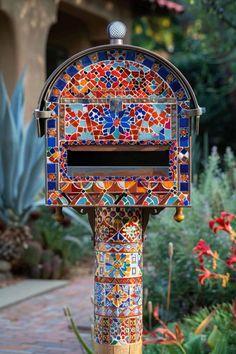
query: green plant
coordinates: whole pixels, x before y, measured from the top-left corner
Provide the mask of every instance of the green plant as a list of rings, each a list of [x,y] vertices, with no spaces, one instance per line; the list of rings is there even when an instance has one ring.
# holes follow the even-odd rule
[[[235,272],[236,254],[236,233],[232,227],[231,222],[236,219],[236,215],[223,211],[220,216],[209,221],[209,227],[216,235],[218,231],[223,231],[229,235],[228,239],[224,240],[229,246],[226,260],[225,257],[225,252],[220,252],[221,250],[214,251],[206,244],[205,240],[202,239],[198,241],[197,245],[193,248],[193,252],[197,254],[197,258],[199,262],[199,267],[196,272],[199,272],[198,278],[201,285],[205,285],[206,279],[220,279],[222,282],[222,286],[226,287],[231,276],[230,271],[231,273]],[[220,261],[225,265],[225,268],[228,267],[228,272],[224,274],[218,272],[217,269]]]
[[[204,141],[207,133],[210,146],[217,145],[222,154],[228,143],[236,150],[235,138],[236,127],[234,123],[235,109],[234,99],[236,66],[235,61],[236,54],[235,43],[236,22],[234,16],[236,9],[236,4],[234,0],[181,0],[184,10],[184,14],[164,13],[158,13],[150,12],[149,16],[135,17],[133,24],[132,43],[163,54],[173,62],[188,79],[194,89],[200,105],[206,108],[206,114],[202,117],[200,127],[201,133],[198,138],[199,148],[194,149],[193,169],[194,175],[199,167],[203,168],[202,164],[204,157]],[[224,129],[222,129],[222,117],[224,117]],[[152,4],[154,7],[155,0]]]
[[[65,307],[64,310],[64,314],[67,320],[77,339],[86,353],[89,354],[94,354],[94,353],[88,346],[83,339],[73,318],[72,315],[71,311],[69,307]],[[92,339],[93,341],[93,338]]]
[[[39,243],[35,241],[31,241],[28,245],[28,246],[24,251],[18,264],[20,264],[24,267],[29,267],[29,269],[36,266],[39,264],[42,256],[42,251],[43,253],[42,247]]]
[[[224,344],[227,348],[226,354],[232,354],[236,352],[236,345],[235,332],[236,328],[235,323],[235,300],[233,305],[228,303],[224,303],[219,306],[212,308],[216,310],[216,311],[209,325],[204,330],[204,334],[208,337],[207,342],[208,346],[212,348],[213,344],[217,342],[223,342],[216,345],[220,347],[220,344]],[[191,315],[185,317],[183,321],[183,327],[185,331],[190,332],[195,328],[199,327],[202,322],[210,315],[212,309],[203,308]],[[225,352],[221,349],[223,354]]]
[[[189,209],[185,210],[185,220],[181,223],[175,223],[173,219],[173,210],[167,209],[162,212],[158,217],[152,217],[149,222],[148,237],[145,243],[144,265],[147,270],[144,274],[144,287],[149,289],[149,299],[156,303],[163,304],[160,308],[161,317],[167,320],[172,320],[183,317],[184,314],[192,312],[201,307],[229,301],[235,296],[236,284],[232,282],[228,285],[227,289],[223,289],[220,284],[215,283],[209,284],[203,289],[197,282],[196,268],[199,266],[192,254],[192,250],[196,244],[203,236],[207,243],[211,240],[213,249],[220,249],[223,254],[228,252],[229,244],[219,236],[212,240],[212,234],[208,226],[208,221],[217,214],[219,210],[228,210],[234,214],[236,210],[236,193],[232,186],[235,185],[235,158],[229,148],[226,154],[225,161],[228,161],[223,171],[220,165],[220,160],[215,148],[206,165],[204,171],[200,176],[198,184],[193,185],[191,203],[193,207]],[[168,271],[169,267],[168,246],[169,242],[173,243],[175,251],[172,263],[172,286],[170,312],[166,311],[165,307],[168,288]],[[223,265],[219,264],[219,272],[223,271]],[[148,316],[145,311],[145,321],[148,321]],[[212,200],[217,201],[212,204]]]
[[[146,332],[144,338],[144,354],[196,354],[232,354],[236,352],[235,327],[235,310],[233,306],[229,304],[222,304],[211,309],[204,308],[190,316],[184,318],[180,325],[172,323],[167,326],[160,318],[156,307],[153,313],[154,317],[161,326],[156,328],[150,332]]]
[[[68,275],[72,266],[82,259],[88,263],[92,254],[93,250],[91,246],[91,228],[85,218],[75,214],[69,217],[66,217],[65,222],[61,223],[57,222],[52,212],[53,208],[49,208],[42,206],[38,212],[33,214],[27,230],[31,229],[32,239],[25,246],[18,260],[14,261],[14,273],[23,274],[27,275],[32,278],[57,279]],[[5,243],[1,245],[1,237],[0,240],[0,258],[2,253],[8,253],[8,243],[4,241]],[[10,244],[16,241],[13,240]]]
[[[0,79],[0,169],[0,221],[5,225],[11,225],[18,226],[26,223],[32,210],[38,205],[36,197],[43,187],[43,178],[41,174],[43,166],[43,156],[44,148],[43,139],[37,138],[35,118],[31,120],[25,130],[24,127],[24,75],[22,75],[15,88],[11,101],[9,99],[2,76]]]
[[[40,203],[36,201],[36,197],[43,187],[43,180],[41,174],[43,163],[43,152],[44,148],[42,139],[37,139],[35,120],[31,120],[26,129],[24,129],[24,75],[22,75],[15,88],[11,101],[9,99],[4,82],[2,77],[0,77],[0,258],[11,262],[17,260],[20,256],[24,248],[32,238],[30,229],[25,225],[29,218],[31,212]]]
[[[89,260],[93,253],[91,242],[91,229],[86,217],[70,213],[70,218],[64,223],[58,223],[55,219],[52,208],[41,207],[40,218],[33,223],[34,237],[42,246],[44,250],[41,262],[49,262],[52,258],[52,254],[60,257],[61,261],[61,270],[63,274],[66,269],[81,259]]]

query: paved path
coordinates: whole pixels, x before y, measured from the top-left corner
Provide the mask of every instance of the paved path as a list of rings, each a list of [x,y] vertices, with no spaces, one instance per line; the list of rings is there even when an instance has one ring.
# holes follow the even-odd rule
[[[68,284],[68,281],[54,280],[24,280],[13,285],[4,287],[0,289],[0,310],[3,308],[8,307],[14,304],[24,301],[34,296],[49,292],[56,289],[64,286]]]
[[[64,353],[73,354],[82,354],[83,352],[73,333],[68,329],[68,325],[63,314],[63,306],[69,306],[73,311],[74,317],[79,326],[86,327],[90,327],[93,309],[90,299],[93,289],[93,280],[92,276],[83,276],[65,287],[58,289],[46,294],[35,297],[23,302],[0,311],[0,354],[60,354]],[[89,341],[90,333],[85,336]]]

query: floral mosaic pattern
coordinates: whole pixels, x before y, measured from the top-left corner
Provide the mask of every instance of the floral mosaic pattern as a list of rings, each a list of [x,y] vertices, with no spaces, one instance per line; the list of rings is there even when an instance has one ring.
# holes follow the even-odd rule
[[[114,277],[120,278],[125,277],[135,276],[139,277],[142,273],[141,274],[142,262],[142,258],[140,254],[134,253],[125,254],[109,253],[104,254],[103,252],[96,252],[96,265],[97,265],[95,274],[99,276]]]
[[[123,104],[123,109],[112,111],[109,105],[99,104],[81,104],[73,103],[65,105],[65,139],[69,141],[81,141],[86,140],[93,141],[98,143],[102,140],[110,140],[137,141],[153,140],[168,141],[175,137],[176,132],[174,128],[176,119],[175,114],[175,109],[169,104]]]
[[[95,235],[96,263],[94,301],[95,303],[95,328],[96,342],[100,344],[127,344],[136,342],[141,340],[142,332],[142,226],[142,216],[141,209],[103,208],[96,208],[96,226]],[[120,235],[118,238],[114,235]]]
[[[190,168],[191,164],[190,127],[190,120],[184,116],[184,110],[189,109],[190,103],[189,94],[176,77],[174,70],[167,67],[154,56],[142,53],[132,49],[106,49],[82,57],[69,64],[65,71],[56,79],[48,91],[46,109],[52,111],[52,118],[47,120],[47,205],[84,206],[141,206],[190,206]],[[85,175],[74,177],[69,175],[67,165],[67,151],[70,146],[109,146],[113,145],[163,146],[169,148],[169,175],[160,174],[155,176],[107,176],[103,177]]]

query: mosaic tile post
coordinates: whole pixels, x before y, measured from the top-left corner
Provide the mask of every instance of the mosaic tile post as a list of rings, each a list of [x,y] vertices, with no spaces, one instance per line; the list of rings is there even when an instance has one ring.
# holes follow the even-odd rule
[[[96,208],[95,223],[95,245],[96,259],[95,282],[95,343],[96,353],[103,354],[133,353],[137,354],[142,353],[142,252],[143,248],[142,229],[142,213],[141,208],[111,208]]]

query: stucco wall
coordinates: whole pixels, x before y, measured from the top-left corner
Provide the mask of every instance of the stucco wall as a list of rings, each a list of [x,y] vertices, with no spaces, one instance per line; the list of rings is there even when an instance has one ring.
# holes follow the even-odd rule
[[[45,81],[46,77],[46,53],[48,44],[62,43],[68,50],[69,56],[81,50],[91,46],[107,42],[106,33],[106,27],[109,22],[115,19],[122,19],[127,25],[129,31],[131,19],[129,6],[129,2],[121,0],[117,1],[105,0],[20,0],[0,0],[0,37],[2,54],[0,60],[0,72],[3,73],[10,95],[21,72],[26,68],[25,99],[26,97],[25,119],[29,120],[37,103],[38,97]],[[127,43],[129,42],[129,32],[128,30]]]

